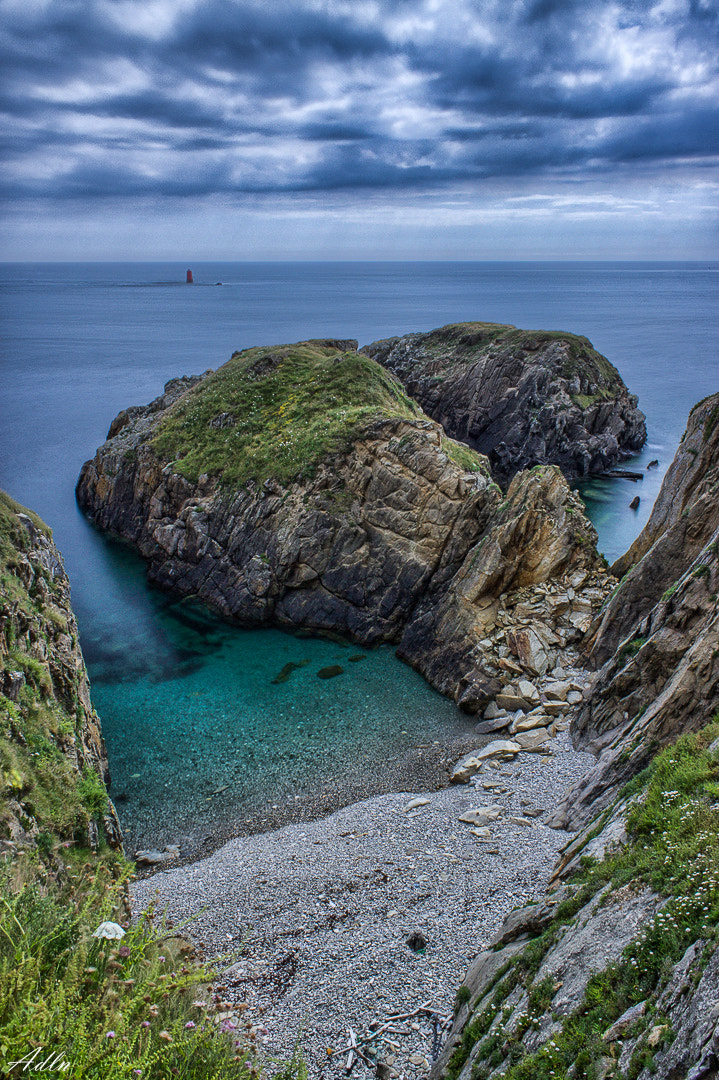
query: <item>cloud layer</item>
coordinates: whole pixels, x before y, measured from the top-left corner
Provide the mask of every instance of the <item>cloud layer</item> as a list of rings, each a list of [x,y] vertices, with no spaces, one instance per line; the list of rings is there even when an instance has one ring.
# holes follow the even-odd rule
[[[333,192],[435,192],[505,185],[598,184],[669,174],[694,185],[714,180],[719,154],[719,11],[715,0],[335,0],[49,0],[1,0],[0,60],[4,72],[2,181],[5,198],[56,202],[149,197],[197,198]]]

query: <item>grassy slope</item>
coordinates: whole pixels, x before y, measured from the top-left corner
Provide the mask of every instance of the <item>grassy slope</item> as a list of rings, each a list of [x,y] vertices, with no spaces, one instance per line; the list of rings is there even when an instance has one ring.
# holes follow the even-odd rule
[[[85,842],[89,819],[101,817],[108,800],[101,779],[90,769],[83,777],[74,769],[59,745],[71,740],[83,718],[73,708],[73,702],[58,699],[54,692],[48,663],[32,655],[27,634],[16,640],[11,612],[28,627],[37,644],[44,645],[68,630],[62,606],[52,602],[58,586],[48,574],[40,574],[50,592],[43,596],[33,586],[29,592],[15,571],[23,554],[30,548],[30,536],[17,519],[18,511],[27,514],[39,530],[49,536],[51,530],[38,518],[0,491],[0,613],[7,617],[0,641],[0,662],[2,673],[20,671],[26,678],[16,703],[0,693],[0,837],[8,829],[8,800],[19,799],[38,824],[41,843],[50,843],[53,837]]]
[[[40,829],[36,844],[28,843],[11,858],[0,859],[0,1075],[22,1076],[24,1065],[9,1066],[42,1048],[27,1068],[34,1073],[42,1060],[58,1060],[41,1072],[86,1080],[111,1080],[139,1076],[146,1080],[259,1080],[259,1075],[285,1080],[307,1080],[300,1057],[265,1071],[255,1066],[255,1045],[238,1016],[230,1017],[220,995],[209,986],[214,974],[187,957],[182,944],[152,911],[130,927],[126,887],[132,865],[106,847],[95,853],[86,848],[88,821],[101,817],[108,798],[101,780],[92,770],[80,775],[57,745],[72,736],[80,719],[70,703],[55,698],[48,664],[30,655],[27,635],[45,643],[51,657],[55,632],[65,633],[68,625],[57,605],[59,585],[36,567],[36,579],[28,591],[17,571],[31,546],[27,531],[18,520],[18,512],[26,513],[41,532],[51,535],[42,521],[0,491],[0,617],[0,659],[3,671],[24,671],[26,681],[15,703],[0,693],[0,838],[7,834],[10,801],[18,800]],[[104,920],[123,923],[127,932],[121,942],[96,939],[93,933]],[[12,624],[29,628],[17,640]],[[49,590],[34,588],[40,576]]]
[[[421,409],[407,397],[399,383],[375,362],[356,353],[342,353],[319,341],[272,348],[253,348],[234,354],[230,361],[182,397],[163,420],[152,446],[161,457],[173,460],[176,469],[194,482],[204,473],[220,477],[224,483],[241,484],[250,479],[261,482],[270,477],[285,483],[301,475],[311,475],[313,467],[376,419],[384,417],[422,417]],[[212,420],[228,413],[233,421],[226,426],[212,426]]]

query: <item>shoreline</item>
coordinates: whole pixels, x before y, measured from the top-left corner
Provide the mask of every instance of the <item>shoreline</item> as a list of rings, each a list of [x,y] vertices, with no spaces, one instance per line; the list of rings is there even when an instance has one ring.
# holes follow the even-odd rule
[[[487,762],[472,784],[429,790],[415,784],[403,791],[375,795],[335,810],[328,816],[230,840],[208,857],[182,866],[176,863],[135,882],[131,890],[134,915],[154,899],[180,933],[187,934],[207,961],[223,957],[216,987],[228,1004],[227,1024],[249,1025],[265,1053],[289,1058],[299,1037],[311,1074],[321,1080],[345,1074],[349,1031],[368,1036],[370,1023],[429,1006],[440,1024],[452,1013],[456,990],[472,957],[489,942],[511,907],[528,903],[542,894],[557,856],[571,835],[549,829],[544,823],[570,782],[593,763],[593,756],[573,751],[566,731],[553,740],[549,754],[521,753],[511,762]],[[429,1013],[417,1013],[379,1046],[379,1058],[391,1069],[387,1076],[410,1078],[427,1076],[432,1059],[433,1027]],[[492,803],[501,810],[485,838],[457,819],[464,811]],[[426,938],[426,947],[415,952],[406,941],[417,930]],[[352,1074],[364,1078],[375,1074],[359,1059]]]
[[[170,867],[185,866],[206,858],[234,839],[264,834],[294,823],[312,823],[348,806],[372,797],[418,788],[424,791],[438,791],[448,786],[450,773],[457,760],[469,751],[493,741],[494,735],[479,735],[473,732],[477,717],[468,717],[469,731],[449,735],[445,739],[419,744],[386,757],[379,767],[368,773],[364,768],[347,769],[319,783],[314,791],[296,793],[283,801],[258,805],[253,810],[243,809],[240,814],[234,812],[209,827],[204,825],[193,833],[189,822],[169,825],[154,816],[150,826],[130,831],[126,845],[127,856],[132,859],[137,849],[161,850],[164,845],[178,845],[180,857],[167,862]],[[156,872],[157,866],[145,867],[138,865],[138,878]],[[222,794],[216,797],[221,804]]]

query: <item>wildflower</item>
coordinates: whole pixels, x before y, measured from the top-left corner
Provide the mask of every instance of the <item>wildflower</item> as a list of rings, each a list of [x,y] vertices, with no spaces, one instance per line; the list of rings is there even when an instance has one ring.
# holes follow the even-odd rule
[[[145,1028],[149,1028],[151,1025],[150,1021],[145,1020],[141,1023],[141,1027]]]
[[[112,1030],[105,1033],[105,1037],[109,1039],[113,1039],[116,1037],[116,1033]]]
[[[130,948],[126,945],[122,945],[118,950],[118,955],[121,957],[126,958],[130,956],[131,952]]]
[[[195,1023],[191,1020],[185,1024],[185,1028],[188,1029],[193,1029],[196,1027]]]
[[[168,1031],[164,1030],[159,1033],[159,1037],[165,1041],[170,1042],[172,1041],[172,1037]]]
[[[197,1000],[192,1003],[194,1007],[201,1008],[206,1008],[207,1006],[207,1002],[205,1001]]]
[[[101,923],[99,927],[94,931],[92,936],[98,938],[102,938],[110,940],[118,940],[125,936],[125,930],[116,922],[106,921]]]
[[[166,959],[164,955],[160,955],[158,959],[159,959],[160,962],[165,962],[165,958]]]

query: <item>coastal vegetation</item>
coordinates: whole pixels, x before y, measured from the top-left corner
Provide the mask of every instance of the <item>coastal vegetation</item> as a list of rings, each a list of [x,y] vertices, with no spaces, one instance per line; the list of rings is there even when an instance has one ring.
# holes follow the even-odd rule
[[[268,349],[254,348],[235,353],[231,360],[183,395],[163,421],[151,446],[161,457],[172,460],[177,471],[195,483],[203,473],[221,479],[223,485],[241,485],[251,480],[259,484],[271,478],[286,484],[300,476],[310,476],[317,463],[338,450],[380,416],[417,418],[422,411],[406,394],[398,381],[373,361],[352,351],[339,351],[336,344],[317,341]]]

